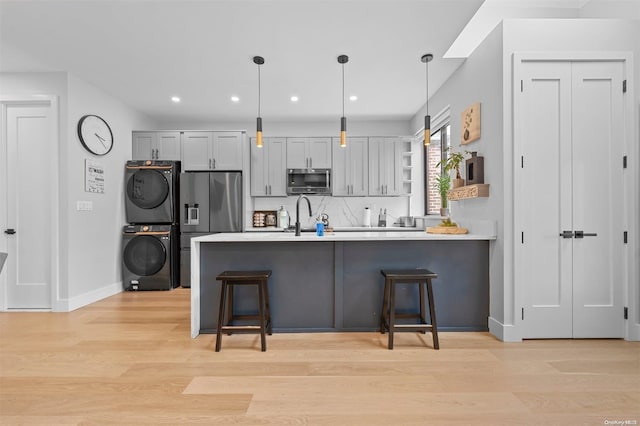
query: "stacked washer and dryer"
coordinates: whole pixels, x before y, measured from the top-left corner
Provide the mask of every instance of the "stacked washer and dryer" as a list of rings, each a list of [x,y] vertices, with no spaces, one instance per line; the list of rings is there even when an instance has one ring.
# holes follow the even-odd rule
[[[168,290],[178,287],[180,274],[179,215],[178,209],[180,165],[180,161],[128,161],[125,166],[125,205],[126,219],[129,224],[123,228],[122,262],[123,289],[132,291],[147,290]]]

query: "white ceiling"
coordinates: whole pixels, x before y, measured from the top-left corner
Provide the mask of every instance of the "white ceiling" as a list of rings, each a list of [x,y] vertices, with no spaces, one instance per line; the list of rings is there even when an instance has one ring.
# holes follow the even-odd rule
[[[357,94],[357,102],[346,101],[346,115],[353,119],[410,119],[425,103],[425,67],[419,58],[425,53],[433,53],[435,58],[429,65],[429,89],[432,94],[464,60],[443,57],[482,4],[483,0],[147,0],[102,1],[98,0],[26,0],[12,1],[0,0],[0,71],[67,71],[89,82],[160,122],[171,117],[172,122],[244,121],[257,115],[257,67],[250,59],[257,54],[266,58],[262,69],[262,115],[265,120],[322,120],[339,116],[342,108],[341,68],[336,59],[341,53],[351,57],[345,67],[345,95]],[[582,7],[584,0],[556,0],[567,7]],[[183,101],[177,105],[170,101],[170,96],[179,96]],[[295,94],[301,98],[297,104],[290,102],[289,97]],[[235,105],[229,100],[235,94],[242,100]],[[477,36],[469,38],[476,43],[482,39]]]

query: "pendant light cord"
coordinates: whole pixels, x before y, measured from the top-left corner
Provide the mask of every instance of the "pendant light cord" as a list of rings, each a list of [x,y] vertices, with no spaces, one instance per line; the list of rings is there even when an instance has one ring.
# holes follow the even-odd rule
[[[428,75],[428,71],[429,65],[428,67],[428,62],[425,63],[426,67],[426,115],[429,115],[429,99],[428,92],[429,94],[428,86],[429,88],[428,83],[429,80]]]
[[[345,108],[345,102],[344,89],[345,85],[344,72],[344,62],[342,65],[342,115],[344,118],[345,114],[344,112]]]
[[[260,110],[261,100],[261,80],[260,69],[260,65],[258,65],[258,117],[260,117],[261,109]]]

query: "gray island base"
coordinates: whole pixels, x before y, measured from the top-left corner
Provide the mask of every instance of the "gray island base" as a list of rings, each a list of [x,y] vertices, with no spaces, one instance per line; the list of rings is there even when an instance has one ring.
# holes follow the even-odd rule
[[[438,278],[434,280],[434,293],[439,331],[488,331],[489,301],[489,246],[495,235],[433,236],[423,232],[381,233],[344,232],[320,237],[311,234],[300,237],[282,233],[257,234],[218,234],[192,239],[192,338],[201,333],[216,333],[220,285],[215,276],[226,270],[273,270],[269,281],[269,294],[274,332],[367,331],[377,331],[379,327],[384,283],[380,269],[426,268],[438,274]],[[414,310],[417,306],[418,294],[416,286],[399,286],[397,294],[397,310]],[[251,289],[241,289],[236,292],[234,307],[239,313],[256,311],[257,294]]]

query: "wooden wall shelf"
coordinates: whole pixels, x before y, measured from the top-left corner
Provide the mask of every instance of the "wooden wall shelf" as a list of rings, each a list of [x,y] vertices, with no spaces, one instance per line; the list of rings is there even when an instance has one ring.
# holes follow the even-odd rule
[[[489,197],[489,184],[476,184],[455,188],[448,192],[448,200],[454,201],[458,200],[481,197]]]

